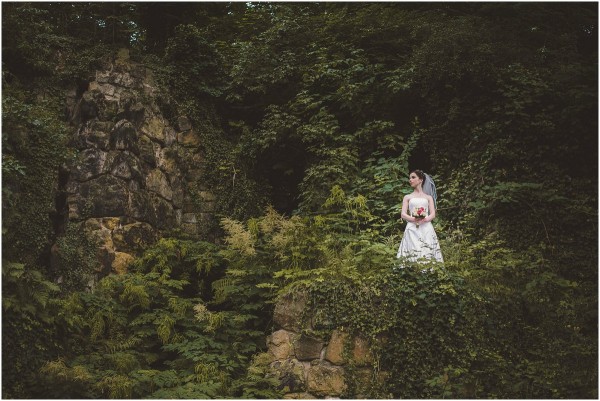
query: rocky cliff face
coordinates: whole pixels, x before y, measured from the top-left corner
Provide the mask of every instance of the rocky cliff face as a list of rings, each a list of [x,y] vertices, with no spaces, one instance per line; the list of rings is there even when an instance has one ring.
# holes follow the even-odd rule
[[[184,115],[167,120],[157,105],[159,95],[150,70],[129,60],[127,51],[123,50],[101,70],[84,87],[69,94],[68,110],[70,121],[75,129],[71,145],[77,150],[72,162],[61,170],[57,199],[57,221],[55,228],[59,236],[69,225],[78,227],[81,233],[96,246],[97,271],[100,275],[125,272],[129,262],[146,247],[168,232],[175,230],[200,237],[206,234],[203,229],[211,218],[215,200],[211,193],[200,183],[203,161],[198,134]],[[62,249],[57,244],[53,248],[53,261],[59,260]]]
[[[307,294],[299,293],[286,295],[277,303],[274,313],[274,322],[278,329],[267,338],[268,352],[272,361],[270,365],[271,375],[277,378],[284,393],[284,398],[291,399],[337,398],[342,396],[346,398],[365,398],[370,386],[380,386],[387,374],[377,369],[377,362],[368,343],[363,337],[346,332],[343,328],[337,328],[324,338],[308,334],[313,331],[324,311],[307,311]]]

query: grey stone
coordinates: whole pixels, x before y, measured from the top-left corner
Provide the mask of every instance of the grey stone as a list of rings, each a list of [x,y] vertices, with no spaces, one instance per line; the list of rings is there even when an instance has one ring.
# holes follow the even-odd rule
[[[186,224],[197,224],[198,220],[197,222],[196,214],[194,213],[184,213],[182,216],[182,222]]]
[[[96,148],[91,148],[84,150],[78,154],[75,164],[70,171],[70,179],[81,182],[86,181],[92,178],[97,177],[108,172],[109,166],[107,162],[108,157],[108,153]]]
[[[110,141],[109,145],[111,149],[122,150],[130,150],[135,153],[139,155],[139,151],[137,143],[138,136],[135,128],[131,122],[124,120],[119,120],[115,125],[113,129],[110,134]]]
[[[344,369],[338,366],[329,365],[328,363],[325,362],[313,365],[309,368],[307,378],[307,388],[308,392],[321,396],[340,396],[346,388],[344,373]]]
[[[109,217],[126,215],[128,211],[128,191],[124,182],[110,175],[104,175],[97,178],[80,184],[78,193],[74,195],[70,195],[67,199],[68,204],[73,204],[80,217]],[[70,210],[72,205],[68,205]]]
[[[179,131],[187,131],[192,129],[192,125],[188,117],[186,116],[179,116],[177,120],[177,127]]]
[[[299,332],[304,328],[304,326],[302,321],[307,302],[307,295],[304,293],[288,293],[280,298],[275,306],[274,315],[274,321],[278,326],[290,331]]]
[[[134,223],[116,227],[112,234],[112,242],[113,240],[115,250],[123,252],[140,253],[159,238],[159,234],[150,224],[142,222],[136,222]]]
[[[138,141],[138,145],[139,155],[140,159],[146,163],[152,168],[157,167],[157,161],[155,155],[155,149],[154,151],[155,144],[145,135],[140,135]],[[159,147],[158,145],[155,146]]]
[[[132,180],[137,182],[141,182],[143,178],[143,173],[141,165],[138,159],[133,154],[126,152],[113,151],[110,152],[111,166],[111,174],[125,180]]]
[[[146,188],[150,191],[154,192],[158,194],[162,197],[168,200],[172,200],[173,194],[170,184],[167,178],[163,172],[158,169],[153,169],[146,177]]]
[[[278,379],[280,383],[278,387],[280,389],[287,393],[294,393],[306,391],[307,385],[305,368],[302,363],[295,359],[285,359],[287,360],[273,362],[270,366],[272,371],[274,372],[274,377]]]
[[[319,359],[324,345],[322,341],[318,339],[312,338],[305,335],[301,335],[293,342],[294,348],[294,352],[297,359],[302,361],[307,360]]]
[[[295,334],[285,330],[278,330],[267,337],[267,345],[269,352],[275,360],[284,360],[294,356],[294,351],[293,342],[297,336]]]
[[[110,136],[108,132],[112,124],[108,127],[102,126],[100,122],[96,120],[90,120],[80,126],[79,130],[74,134],[72,145],[78,149],[99,148],[106,151],[108,150],[109,140]]]

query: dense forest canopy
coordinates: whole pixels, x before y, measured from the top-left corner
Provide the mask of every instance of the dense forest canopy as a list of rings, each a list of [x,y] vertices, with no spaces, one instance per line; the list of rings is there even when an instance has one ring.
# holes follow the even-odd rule
[[[375,398],[598,398],[597,379],[598,7],[597,3],[479,3],[402,3],[136,2],[52,3],[2,2],[2,133],[3,333],[2,396],[8,398],[277,398],[282,388],[267,373],[263,340],[272,330],[273,305],[282,293],[307,292],[315,302],[332,307],[331,321],[376,340],[383,333],[393,337],[382,348],[381,369],[392,372],[391,378],[366,394]],[[200,149],[207,165],[201,180],[218,198],[215,214],[221,221],[206,228],[210,235],[200,239],[169,233],[135,260],[126,274],[105,276],[92,291],[60,283],[51,267],[51,248],[58,240],[75,250],[66,267],[75,277],[89,269],[81,237],[64,235],[56,227],[56,189],[62,179],[61,168],[78,154],[70,142],[74,129],[65,113],[67,91],[83,95],[96,73],[126,48],[132,61],[151,70],[161,91],[157,104],[168,120],[184,115],[200,130]],[[404,226],[400,219],[401,197],[409,192],[407,173],[418,167],[435,177],[439,196],[436,226],[446,263],[425,277],[417,267],[391,271]],[[393,313],[371,315],[385,301]]]

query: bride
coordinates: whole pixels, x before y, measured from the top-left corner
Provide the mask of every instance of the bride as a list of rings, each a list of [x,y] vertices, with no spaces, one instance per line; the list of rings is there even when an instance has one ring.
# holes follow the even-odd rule
[[[397,254],[397,258],[404,257],[411,261],[416,261],[423,258],[428,259],[434,259],[440,262],[443,262],[440,246],[433,226],[431,222],[436,217],[436,196],[435,185],[431,177],[420,170],[413,170],[409,176],[409,183],[414,190],[411,194],[404,196],[401,217],[408,222]]]

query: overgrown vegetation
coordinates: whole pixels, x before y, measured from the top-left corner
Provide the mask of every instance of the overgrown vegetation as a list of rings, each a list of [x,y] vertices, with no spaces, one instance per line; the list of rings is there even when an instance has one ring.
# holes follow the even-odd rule
[[[277,383],[266,375],[265,337],[271,330],[272,307],[278,296],[293,290],[309,293],[313,310],[328,310],[328,324],[321,327],[323,336],[339,325],[368,337],[379,357],[379,370],[390,372],[384,386],[373,386],[369,395],[375,398],[597,398],[597,8],[594,4],[526,3],[218,3],[3,3],[3,134],[2,138],[3,206],[3,398],[277,398]],[[105,277],[93,292],[77,292],[91,257],[72,231],[60,272],[49,272],[49,248],[54,240],[53,212],[59,166],[73,155],[67,145],[69,130],[63,113],[65,91],[86,81],[101,61],[123,46],[131,49],[132,57],[153,69],[163,92],[160,105],[168,119],[185,113],[199,129],[206,166],[202,182],[217,194],[222,236],[213,244],[178,238],[166,238],[144,252],[127,274]],[[394,258],[403,231],[398,212],[410,168],[422,168],[437,178],[439,198],[436,227],[446,262],[427,273]],[[54,284],[60,273],[69,282]]]

